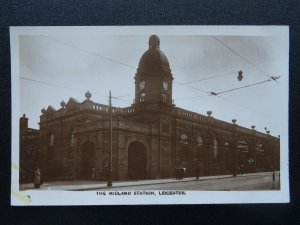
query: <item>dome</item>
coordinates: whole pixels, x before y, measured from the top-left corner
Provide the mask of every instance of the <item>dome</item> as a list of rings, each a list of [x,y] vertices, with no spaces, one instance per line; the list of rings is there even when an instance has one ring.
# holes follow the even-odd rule
[[[150,71],[150,72],[154,71],[158,71],[169,72],[170,68],[168,60],[164,53],[159,49],[160,41],[158,37],[159,36],[153,35],[149,37],[149,48],[143,55],[140,60],[138,68],[139,71],[143,71],[145,72]]]

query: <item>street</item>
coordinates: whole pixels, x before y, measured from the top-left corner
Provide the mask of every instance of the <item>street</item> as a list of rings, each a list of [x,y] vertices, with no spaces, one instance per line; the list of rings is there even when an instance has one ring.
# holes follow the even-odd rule
[[[195,177],[187,177],[181,180],[176,180],[175,178],[159,179],[139,180],[117,181],[113,181],[112,188],[107,188],[107,181],[74,180],[70,181],[60,181],[44,182],[38,189],[34,188],[33,183],[20,184],[20,190],[28,190],[32,189],[37,191],[48,190],[82,191],[95,190],[100,190],[104,191],[111,190],[179,190],[216,190],[220,191],[239,190],[273,190],[273,179],[272,172],[262,172],[260,173],[255,173],[239,175],[235,177],[231,175],[227,175],[209,176],[201,177],[196,182]],[[275,172],[275,176],[274,189],[279,190],[279,172]]]
[[[239,191],[262,190],[273,190],[272,172],[267,172],[265,173],[251,174],[243,176],[232,177],[228,177],[220,179],[215,179],[201,180],[197,181],[195,180],[191,180],[179,182],[165,183],[157,184],[141,185],[122,187],[115,187],[111,189],[95,189],[103,191],[114,190],[173,190],[199,190],[208,191],[206,190],[213,191]],[[279,176],[277,172],[274,184],[274,189],[279,190]]]

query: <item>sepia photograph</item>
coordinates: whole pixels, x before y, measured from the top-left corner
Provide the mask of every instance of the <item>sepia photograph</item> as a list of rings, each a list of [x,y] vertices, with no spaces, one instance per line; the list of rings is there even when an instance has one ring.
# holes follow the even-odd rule
[[[285,26],[145,26],[53,27],[10,27],[12,98],[12,158],[11,205],[102,205],[244,203],[276,203],[289,202],[288,133],[289,27]]]

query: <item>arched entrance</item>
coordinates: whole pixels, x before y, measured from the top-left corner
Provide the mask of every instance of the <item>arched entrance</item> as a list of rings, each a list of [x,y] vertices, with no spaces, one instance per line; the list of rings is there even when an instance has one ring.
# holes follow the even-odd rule
[[[134,179],[136,180],[141,179],[145,179],[146,177],[146,167],[147,161],[146,148],[142,143],[135,141],[131,143],[128,148],[128,175],[129,179]]]
[[[85,142],[84,142],[81,148],[81,165],[80,176],[82,179],[86,179],[91,180],[92,170],[95,166],[95,144],[91,141],[87,141]]]
[[[192,167],[193,160],[192,156],[193,156],[191,148],[188,146],[182,146],[180,150],[179,155],[180,159],[179,164],[178,166],[186,169],[185,172],[184,176],[193,176],[193,172]]]
[[[233,158],[232,143],[228,141],[225,141],[224,146],[224,157],[225,165],[225,169],[224,173],[228,174],[232,174],[234,169],[235,169],[233,163]]]
[[[250,145],[248,140],[244,138],[242,138],[238,141],[237,148],[237,166],[239,171],[237,172],[241,173],[250,172],[251,170],[249,163],[248,163],[251,157],[250,156]]]

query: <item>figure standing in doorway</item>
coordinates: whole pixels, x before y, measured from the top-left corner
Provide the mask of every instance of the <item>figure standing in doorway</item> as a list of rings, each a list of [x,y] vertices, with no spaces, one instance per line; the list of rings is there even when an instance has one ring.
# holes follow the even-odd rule
[[[39,168],[37,167],[35,171],[34,172],[34,187],[36,188],[40,188],[41,180],[41,173]]]

